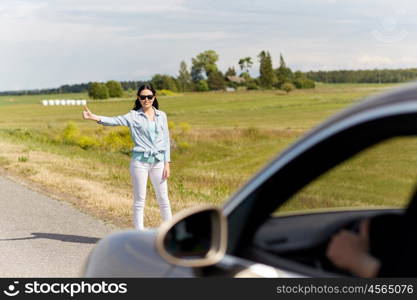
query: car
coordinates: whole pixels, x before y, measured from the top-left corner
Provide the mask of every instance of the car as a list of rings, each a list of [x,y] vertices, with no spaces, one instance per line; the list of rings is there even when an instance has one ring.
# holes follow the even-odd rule
[[[378,95],[372,96],[335,115],[299,139],[276,157],[230,197],[223,207],[206,206],[181,211],[158,228],[141,231],[127,230],[110,235],[100,240],[90,254],[84,266],[82,275],[86,277],[293,277],[350,277],[354,275],[333,265],[326,256],[326,248],[332,236],[341,229],[357,231],[360,220],[384,215],[404,215],[405,207],[379,207],[332,208],[282,214],[275,213],[309,185],[338,167],[370,149],[398,137],[417,135],[417,84],[410,84]],[[375,192],[364,190],[363,195],[369,195]],[[343,179],[335,182],[346,184]],[[391,192],[384,189],[383,193]],[[332,193],[340,188],[335,188]]]

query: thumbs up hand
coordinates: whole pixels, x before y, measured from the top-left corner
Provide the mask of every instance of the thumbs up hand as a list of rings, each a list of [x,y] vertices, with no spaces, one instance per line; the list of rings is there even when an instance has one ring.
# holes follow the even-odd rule
[[[83,117],[85,120],[89,120],[100,121],[100,118],[96,115],[91,112],[87,106],[88,105],[84,105],[84,111],[82,112],[83,116]]]

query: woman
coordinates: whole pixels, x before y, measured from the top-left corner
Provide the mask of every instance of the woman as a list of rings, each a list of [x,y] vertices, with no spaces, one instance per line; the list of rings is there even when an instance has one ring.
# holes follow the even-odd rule
[[[86,105],[83,114],[84,119],[97,121],[97,123],[107,126],[129,126],[134,145],[130,167],[130,171],[132,178],[134,196],[133,215],[134,226],[138,230],[144,230],[144,212],[146,193],[147,180],[149,176],[153,185],[163,221],[169,220],[172,216],[168,195],[167,180],[170,175],[170,140],[166,113],[158,110],[159,106],[155,96],[156,92],[151,85],[142,85],[138,90],[134,108],[125,115],[110,117],[100,116],[93,114]]]

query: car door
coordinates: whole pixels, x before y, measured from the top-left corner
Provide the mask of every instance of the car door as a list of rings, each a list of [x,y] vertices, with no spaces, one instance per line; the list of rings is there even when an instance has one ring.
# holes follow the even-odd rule
[[[328,239],[331,233],[345,226],[354,226],[354,220],[384,213],[402,213],[401,204],[392,209],[381,208],[375,209],[366,208],[353,210],[335,208],[336,211],[316,214],[308,213],[291,217],[271,218],[272,214],[282,207],[305,187],[331,169],[375,146],[398,137],[416,136],[417,132],[417,89],[414,85],[381,95],[373,97],[332,118],[308,134],[286,150],[256,175],[225,204],[224,211],[228,218],[229,232],[228,254],[290,270],[309,276],[336,275],[340,274],[314,267],[304,269],[305,263],[300,265],[296,258],[296,251],[313,252],[313,241]],[[270,226],[281,229],[276,230],[278,241],[282,241],[281,251],[286,238],[298,235],[307,237],[298,240],[305,243],[296,247],[294,243],[287,249],[291,255],[284,256],[280,255],[266,258],[267,254],[262,257],[257,253],[253,253],[253,245],[257,243],[265,228]],[[414,183],[410,179],[408,189],[404,190],[401,200],[403,207]],[[399,140],[395,147],[399,147],[410,148],[415,142]],[[398,178],[406,179],[408,175],[400,174]],[[412,164],[413,160],[408,159],[404,162]],[[322,226],[312,226],[320,223]],[[280,238],[279,231],[284,238]]]

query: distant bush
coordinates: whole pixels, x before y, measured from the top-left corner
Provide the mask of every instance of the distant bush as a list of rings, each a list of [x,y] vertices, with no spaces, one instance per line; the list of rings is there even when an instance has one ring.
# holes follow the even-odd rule
[[[152,86],[157,90],[162,90],[164,89],[174,91],[178,91],[178,86],[176,78],[169,75],[163,74],[156,74],[152,77],[151,82]]]
[[[106,82],[106,86],[108,90],[109,96],[110,97],[123,97],[123,89],[121,84],[120,83],[120,82],[113,80],[111,80]]]
[[[294,80],[294,84],[297,89],[306,89],[315,88],[315,82],[312,80],[305,78],[298,78]]]
[[[178,94],[170,90],[162,89],[163,90],[158,90],[157,93],[157,95],[164,96],[173,96]]]
[[[95,99],[105,99],[109,98],[109,91],[106,85],[101,83],[95,82],[93,82],[89,84],[88,89],[88,94],[90,98]]]
[[[288,93],[293,90],[295,89],[295,87],[292,83],[286,82],[282,84],[280,88],[282,90],[283,90]]]
[[[250,81],[246,83],[246,86],[248,90],[258,90],[259,88],[259,87],[255,81]]]

